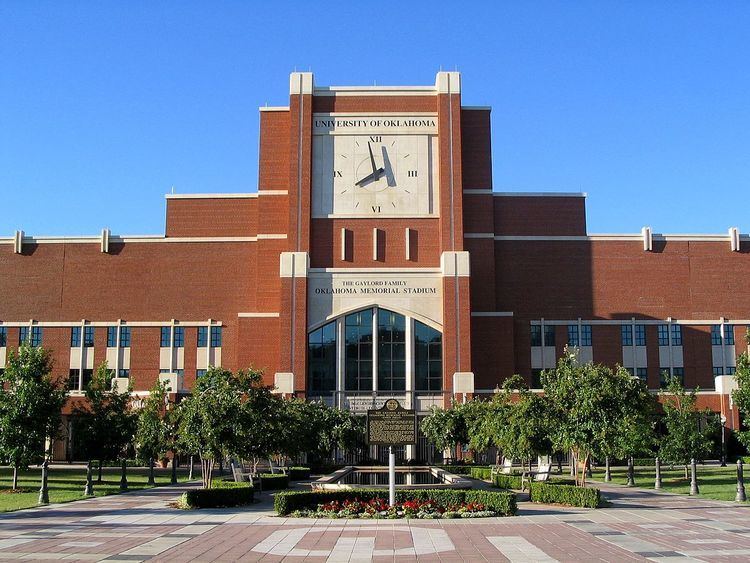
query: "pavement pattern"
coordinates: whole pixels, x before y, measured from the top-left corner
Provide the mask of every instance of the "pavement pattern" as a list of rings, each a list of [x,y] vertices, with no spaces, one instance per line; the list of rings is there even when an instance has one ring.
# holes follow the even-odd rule
[[[183,511],[168,506],[188,485],[166,487],[39,508],[0,515],[0,560],[91,561],[310,561],[333,562],[356,561],[509,561],[513,562],[592,561],[750,561],[750,506],[617,486],[598,484],[611,504],[607,509],[579,509],[519,503],[519,516],[506,518],[439,520],[344,520],[283,518],[274,516],[270,494],[260,495],[262,501],[250,507]]]

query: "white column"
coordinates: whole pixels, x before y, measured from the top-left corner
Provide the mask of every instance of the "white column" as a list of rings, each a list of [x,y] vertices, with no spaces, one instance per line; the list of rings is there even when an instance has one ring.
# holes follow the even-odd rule
[[[80,362],[79,369],[79,391],[83,391],[83,372],[85,365],[84,351],[85,331],[85,319],[82,319],[81,323],[79,343],[79,358]]]
[[[175,329],[175,319],[172,319],[170,329],[170,373],[175,373],[175,364],[174,351]],[[209,336],[210,339],[210,333]]]
[[[120,333],[122,320],[118,318],[116,328],[116,346],[115,373],[115,377],[120,377],[120,363],[121,337]]]
[[[395,454],[393,448],[393,446],[389,446],[389,503],[392,507],[395,503]]]
[[[372,347],[373,351],[372,372],[372,385],[373,397],[377,396],[378,387],[377,383],[378,363],[378,330],[377,308],[373,308],[372,323]]]
[[[632,349],[633,359],[633,374],[637,375],[638,362],[637,361],[636,331],[636,326],[635,317],[632,317],[630,330],[631,330]]]
[[[410,317],[406,317],[405,328],[405,365],[406,377],[405,381],[406,397],[406,403],[405,408],[410,409],[416,409],[417,403],[415,393],[415,379],[414,361],[415,357],[414,350],[414,319]],[[407,459],[415,459],[414,450],[414,445],[406,445],[405,454]]]
[[[339,317],[336,321],[336,359],[336,382],[335,405],[340,409],[344,407],[345,389],[345,317]]]

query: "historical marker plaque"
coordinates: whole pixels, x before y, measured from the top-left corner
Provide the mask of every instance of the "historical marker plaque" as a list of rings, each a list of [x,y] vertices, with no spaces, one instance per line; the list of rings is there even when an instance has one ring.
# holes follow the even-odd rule
[[[388,399],[381,409],[367,410],[367,440],[369,445],[412,445],[417,443],[417,419],[415,410],[404,409],[396,399]]]

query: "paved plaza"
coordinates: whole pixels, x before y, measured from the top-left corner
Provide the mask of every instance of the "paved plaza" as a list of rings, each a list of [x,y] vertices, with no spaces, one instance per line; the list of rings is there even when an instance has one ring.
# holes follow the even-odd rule
[[[603,487],[612,507],[595,510],[552,507],[521,502],[518,517],[471,520],[319,520],[282,518],[272,515],[270,494],[262,494],[260,503],[244,508],[184,511],[169,507],[185,486],[179,485],[0,515],[0,560],[161,561],[428,561],[621,561],[648,560],[737,561],[750,559],[750,507],[625,487]]]

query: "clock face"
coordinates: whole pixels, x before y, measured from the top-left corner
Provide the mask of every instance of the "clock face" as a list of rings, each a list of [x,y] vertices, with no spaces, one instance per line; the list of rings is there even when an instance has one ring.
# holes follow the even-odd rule
[[[313,139],[313,216],[320,217],[343,216],[383,216],[429,216],[434,214],[436,162],[435,156],[437,144],[435,135],[420,133],[396,132],[384,130],[355,133],[315,135]]]

